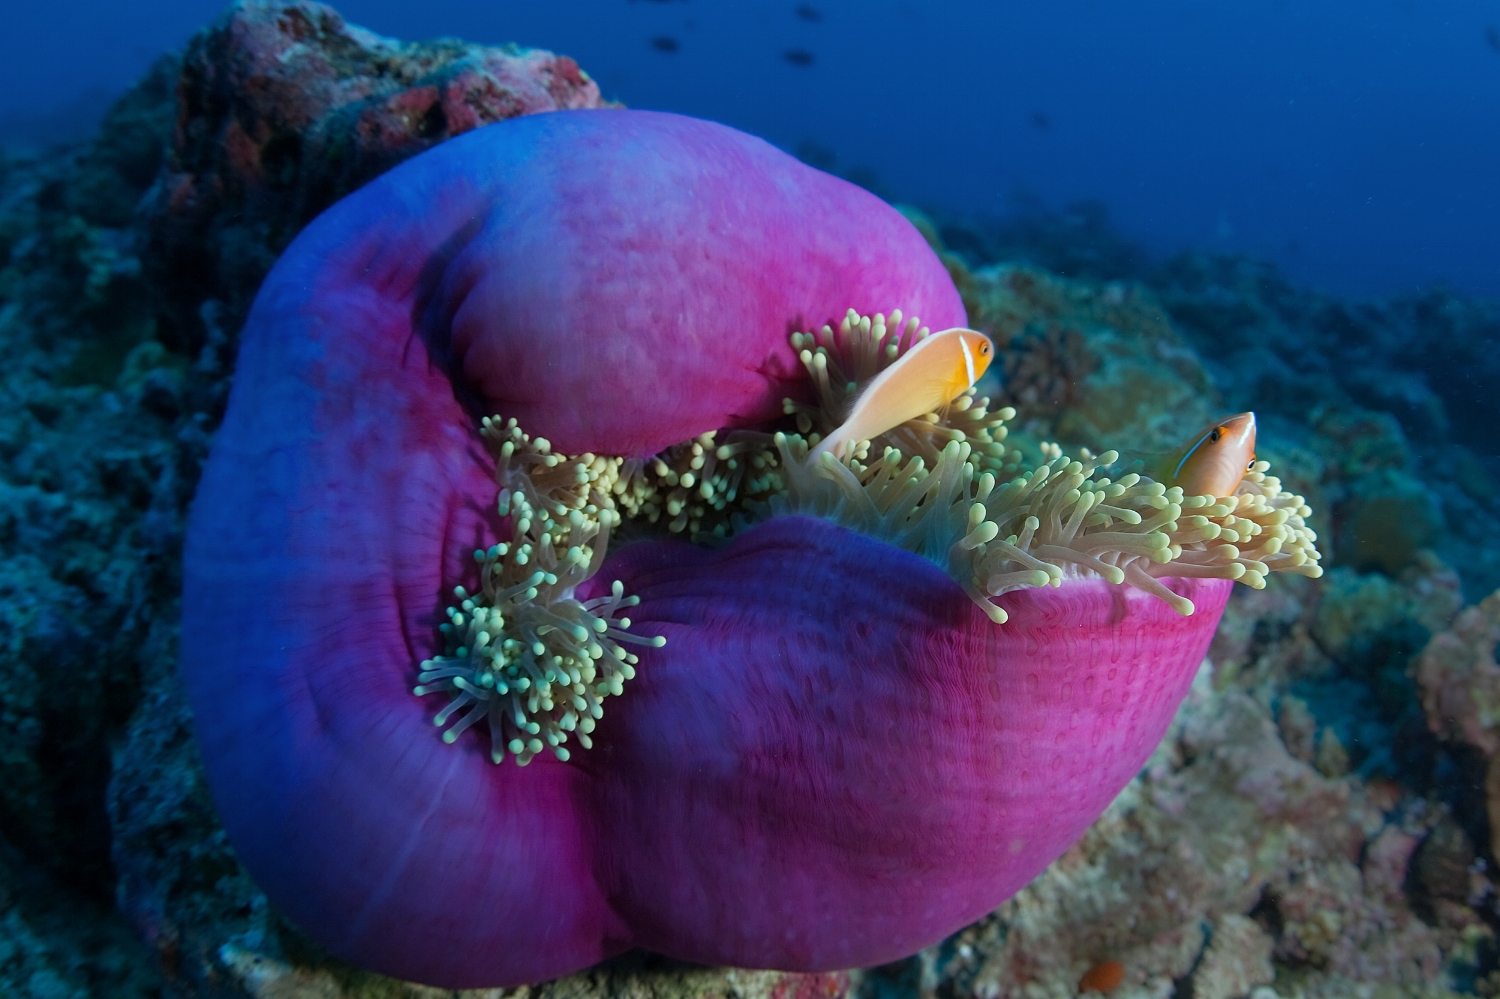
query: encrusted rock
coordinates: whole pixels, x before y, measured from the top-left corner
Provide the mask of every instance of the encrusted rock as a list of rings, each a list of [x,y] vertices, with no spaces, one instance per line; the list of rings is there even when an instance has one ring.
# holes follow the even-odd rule
[[[177,121],[170,148],[148,212],[148,272],[169,306],[162,337],[170,346],[197,348],[204,337],[197,310],[206,297],[229,302],[234,330],[267,268],[299,229],[326,207],[390,167],[453,136],[493,122],[542,111],[602,106],[598,85],[569,57],[511,45],[487,47],[450,39],[412,43],[396,41],[346,23],[332,8],[317,3],[247,0],[232,7],[187,45],[177,89]]]
[[[1496,645],[1500,638],[1500,590],[1457,615],[1450,629],[1434,636],[1420,655],[1415,672],[1423,693],[1423,704],[1431,731],[1445,737],[1467,742],[1488,755],[1494,755],[1500,744],[1500,667],[1496,661]]]
[[[1420,550],[1432,544],[1445,526],[1440,501],[1428,485],[1409,474],[1392,469],[1383,469],[1361,477],[1352,484],[1350,497],[1339,511],[1338,547],[1340,560],[1362,570],[1377,569],[1394,575],[1411,564]]]
[[[1164,450],[1179,443],[1185,426],[1199,427],[1220,414],[1213,401],[1213,390],[1203,366],[1144,288],[1128,294],[1104,292],[1094,283],[1069,281],[1032,268],[1000,265],[973,271],[960,283],[973,326],[994,337],[1004,365],[1000,401],[1016,406],[1023,426],[1030,422],[1063,442],[1109,441],[1126,447]]]
[[[1271,960],[1274,942],[1256,922],[1244,916],[1231,914],[1221,918],[1215,925],[1211,942],[1193,973],[1191,981],[1193,999],[1236,999],[1247,995],[1255,986],[1271,984],[1276,977]]]
[[[1461,902],[1468,898],[1470,891],[1470,868],[1475,856],[1474,846],[1464,829],[1451,818],[1444,818],[1431,831],[1415,853],[1412,866],[1416,882],[1429,898]]]

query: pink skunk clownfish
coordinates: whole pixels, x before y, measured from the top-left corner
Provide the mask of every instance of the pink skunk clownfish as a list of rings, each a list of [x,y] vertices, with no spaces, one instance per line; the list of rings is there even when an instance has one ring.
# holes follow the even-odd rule
[[[1158,455],[1147,462],[1147,475],[1169,486],[1180,486],[1186,495],[1230,496],[1255,462],[1256,424],[1254,412],[1245,412],[1217,421],[1189,439],[1182,447],[1166,455]]]
[[[942,408],[967,390],[986,372],[994,357],[994,346],[986,335],[967,328],[952,328],[927,336],[872,379],[850,408],[846,420],[813,448],[808,457],[816,462],[825,451],[841,459],[848,447],[874,438],[911,419]]]

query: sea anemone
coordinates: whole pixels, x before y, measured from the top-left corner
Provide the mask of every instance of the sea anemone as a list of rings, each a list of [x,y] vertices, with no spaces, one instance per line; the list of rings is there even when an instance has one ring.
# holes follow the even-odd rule
[[[230,404],[193,506],[185,568],[182,666],[210,785],[232,843],[273,904],[338,956],[393,975],[448,987],[514,985],[560,975],[636,946],[699,962],[813,970],[883,962],[913,952],[990,910],[1049,863],[1093,821],[1155,747],[1200,663],[1233,577],[1257,586],[1275,568],[1317,573],[1305,510],[1257,465],[1233,497],[1192,497],[1140,478],[1103,476],[1107,457],[1006,449],[1004,418],[971,394],[834,457],[807,458],[854,393],[922,334],[894,305],[940,329],[964,325],[963,308],[941,264],[905,219],[870,195],[728,128],[674,116],[616,110],[539,115],[477,130],[410,161],[329,210],[302,233],[265,281],[246,328]]]

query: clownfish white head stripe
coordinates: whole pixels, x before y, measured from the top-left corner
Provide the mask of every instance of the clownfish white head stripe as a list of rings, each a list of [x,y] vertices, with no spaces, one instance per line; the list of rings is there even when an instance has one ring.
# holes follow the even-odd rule
[[[994,357],[994,346],[986,335],[967,328],[952,328],[927,336],[872,379],[852,405],[844,423],[822,440],[809,455],[815,461],[825,451],[841,457],[849,446],[878,436],[907,421],[944,407],[982,378]]]

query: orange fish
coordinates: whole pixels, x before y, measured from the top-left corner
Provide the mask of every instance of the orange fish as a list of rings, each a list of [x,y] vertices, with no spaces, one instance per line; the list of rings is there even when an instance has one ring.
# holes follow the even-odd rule
[[[815,462],[821,453],[830,452],[841,459],[847,447],[875,437],[907,421],[944,407],[974,384],[987,370],[994,357],[994,347],[986,335],[967,328],[953,328],[932,334],[915,344],[906,353],[872,379],[853,404],[843,424],[822,440],[809,455]]]
[[[1256,423],[1253,411],[1232,416],[1211,425],[1192,438],[1179,450],[1169,455],[1157,468],[1161,475],[1151,475],[1169,486],[1180,486],[1186,495],[1230,496],[1255,462]]]
[[[1080,994],[1092,991],[1107,995],[1119,986],[1124,981],[1125,971],[1123,964],[1116,960],[1107,960],[1093,966],[1083,975],[1078,984]]]

